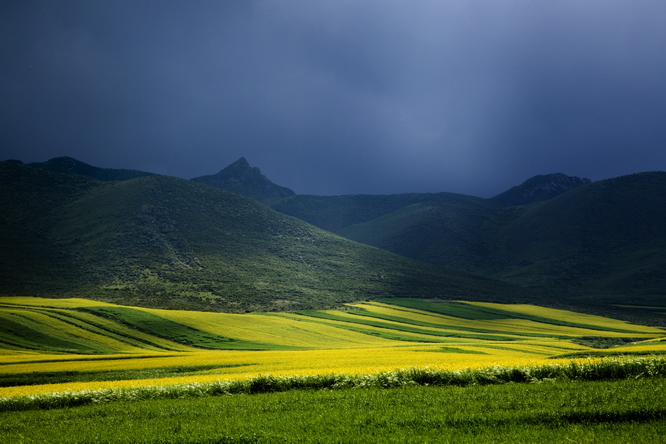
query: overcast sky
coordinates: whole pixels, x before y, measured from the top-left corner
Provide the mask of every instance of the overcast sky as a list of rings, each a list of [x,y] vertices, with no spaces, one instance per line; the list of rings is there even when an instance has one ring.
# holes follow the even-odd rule
[[[29,163],[66,155],[99,167],[136,169],[187,178],[215,173],[242,156],[274,182],[302,194],[379,194],[444,191],[491,197],[535,175],[559,172],[596,180],[643,171],[666,170],[666,2],[662,0],[454,1],[383,0],[57,1],[4,0],[0,6],[0,159],[18,159]]]

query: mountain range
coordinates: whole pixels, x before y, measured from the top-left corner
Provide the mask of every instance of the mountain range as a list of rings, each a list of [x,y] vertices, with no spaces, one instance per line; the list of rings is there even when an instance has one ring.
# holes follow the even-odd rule
[[[57,157],[44,162],[35,162],[26,164],[26,166],[43,170],[66,174],[71,174],[85,176],[102,181],[112,181],[127,180],[139,177],[151,176],[156,174],[136,170],[120,169],[102,168],[93,166],[69,157]],[[8,161],[8,162],[21,165],[24,163],[18,160]]]
[[[504,301],[513,300],[534,300],[532,293],[513,285],[420,262],[348,240],[276,211],[253,199],[185,179],[155,175],[120,181],[100,181],[81,175],[62,174],[8,162],[0,162],[0,204],[3,209],[0,218],[0,294],[80,297],[141,306],[239,312],[336,307],[346,302],[389,297],[413,297]]]
[[[0,238],[4,247],[0,255],[0,294],[76,295],[135,305],[234,311],[333,307],[354,300],[401,296],[506,301],[558,301],[666,305],[666,172],[648,172],[594,182],[561,174],[539,175],[490,199],[451,193],[421,193],[389,195],[308,196],[274,184],[243,158],[214,175],[186,180],[140,172],[92,167],[70,158],[59,158],[38,164],[0,163],[1,203],[6,210],[0,221]]]
[[[646,172],[594,182],[561,174],[537,176],[506,192],[489,199],[446,193],[381,196],[295,196],[278,201],[271,207],[347,238],[424,262],[501,280],[556,295],[594,301],[666,304],[666,172]]]

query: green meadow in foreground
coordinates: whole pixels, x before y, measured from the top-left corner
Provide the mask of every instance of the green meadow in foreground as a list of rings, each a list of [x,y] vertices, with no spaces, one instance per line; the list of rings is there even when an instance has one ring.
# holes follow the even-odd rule
[[[382,442],[524,442],[617,442],[650,443],[665,442],[662,432],[666,427],[666,388],[664,378],[607,381],[555,381],[537,384],[478,385],[466,387],[444,386],[409,386],[393,389],[372,388],[364,390],[293,390],[287,392],[144,401],[123,401],[72,408],[4,412],[0,414],[0,435],[5,443],[165,443]]]
[[[413,369],[362,376],[333,375],[286,377],[259,376],[248,380],[185,385],[63,393],[0,399],[0,435],[4,443],[244,443],[293,442],[535,442],[547,439],[552,442],[618,442],[647,443],[663,442],[662,431],[666,425],[666,359],[658,357],[634,359],[615,359],[533,367],[494,367],[476,370],[452,371]]]

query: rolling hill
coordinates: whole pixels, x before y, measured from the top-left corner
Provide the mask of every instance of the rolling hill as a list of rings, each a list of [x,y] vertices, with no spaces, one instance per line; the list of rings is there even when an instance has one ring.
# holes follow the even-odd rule
[[[609,179],[576,187],[551,199],[524,205],[500,208],[489,205],[456,205],[434,201],[412,204],[370,220],[340,228],[337,233],[347,238],[430,263],[505,280],[522,286],[538,288],[565,295],[609,301],[640,301],[663,304],[666,293],[666,279],[662,271],[666,268],[666,172],[649,172]]]
[[[386,297],[414,297],[501,301],[536,300],[534,294],[510,284],[417,262],[382,250],[352,242],[275,211],[252,199],[187,180],[163,176],[148,176],[124,181],[102,182],[82,176],[60,174],[0,161],[0,204],[3,208],[0,224],[2,250],[0,254],[0,291],[6,295],[74,296],[140,306],[239,312],[334,307],[346,302]]]
[[[442,192],[443,193],[412,193],[388,195],[354,195],[332,196],[297,195],[279,200],[269,204],[272,208],[285,214],[293,216],[326,230],[338,233],[352,225],[367,222],[400,210],[412,205],[433,203],[444,204],[459,208],[490,209],[497,209],[502,205],[477,197],[459,194]]]
[[[530,283],[542,287],[549,286],[566,289],[570,294],[586,296],[624,296],[625,302],[633,297],[666,296],[666,176],[665,172],[648,172],[599,181],[572,190],[553,199],[521,208],[503,228],[497,254],[505,258],[491,275],[522,284]]]

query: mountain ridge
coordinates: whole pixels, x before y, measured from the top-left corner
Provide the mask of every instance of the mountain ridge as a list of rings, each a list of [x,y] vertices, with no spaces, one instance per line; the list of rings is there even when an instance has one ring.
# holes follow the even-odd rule
[[[275,184],[262,174],[259,168],[251,166],[244,156],[215,174],[196,177],[188,180],[202,183],[259,200],[263,202],[273,203],[278,199],[294,196],[305,196],[323,198],[335,197],[336,198],[372,196],[410,196],[415,199],[409,204],[427,200],[437,200],[440,195],[463,196],[495,202],[505,206],[522,205],[551,198],[576,187],[592,182],[588,179],[557,173],[534,176],[504,192],[488,199],[463,194],[442,192],[434,193],[403,193],[388,195],[369,195],[365,194],[330,196],[298,195],[291,189]],[[62,156],[42,162],[23,163],[21,160],[9,159],[4,162],[66,174],[80,175],[103,181],[127,180],[157,174],[138,170],[102,168],[90,165],[70,157]]]
[[[67,156],[50,159],[44,162],[36,162],[25,164],[26,166],[30,167],[59,173],[85,176],[102,181],[110,181],[127,180],[139,177],[156,175],[157,174],[137,170],[119,169],[102,168],[90,165]]]

